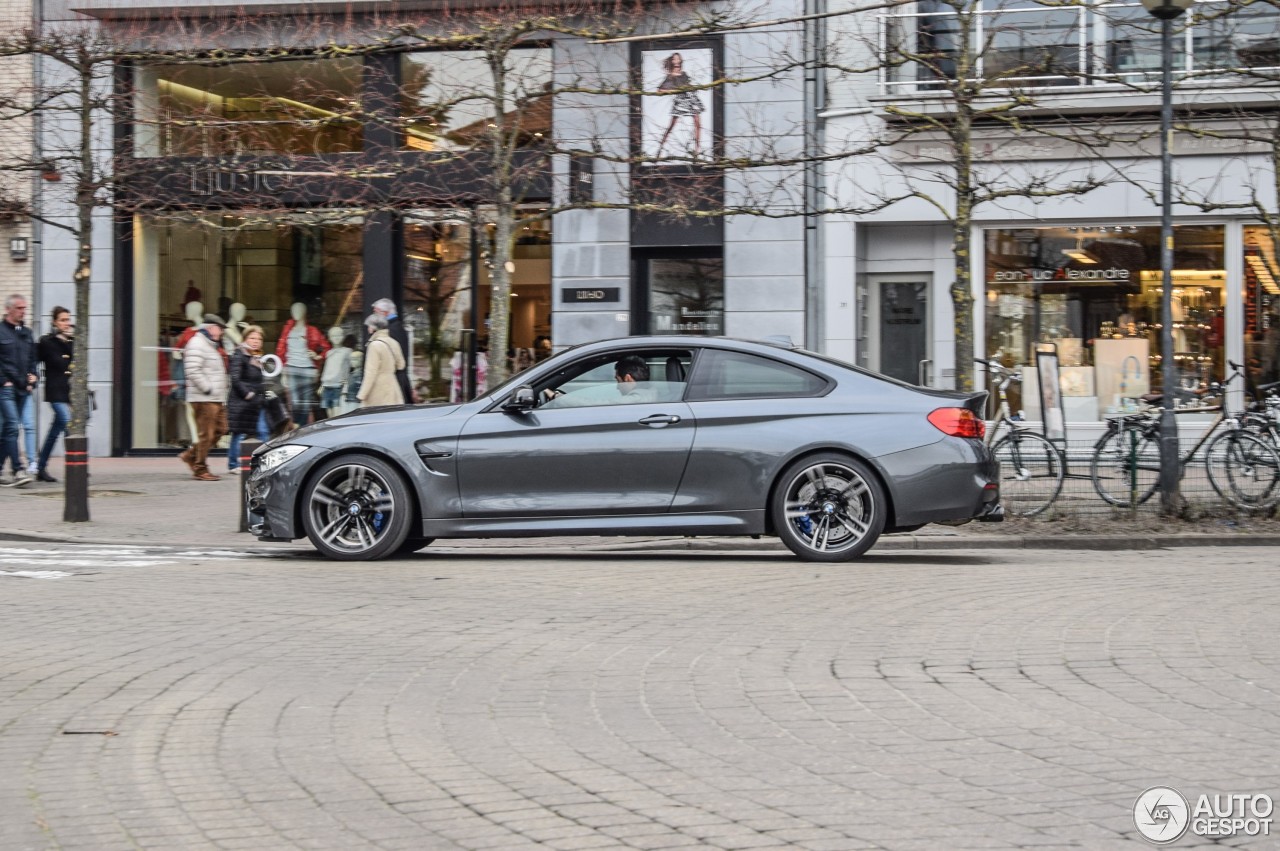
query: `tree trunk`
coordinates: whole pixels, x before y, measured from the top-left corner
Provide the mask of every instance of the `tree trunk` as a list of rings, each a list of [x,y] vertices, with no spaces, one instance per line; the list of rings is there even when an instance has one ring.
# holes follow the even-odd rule
[[[75,354],[71,385],[71,417],[67,429],[64,504],[64,522],[86,522],[90,520],[88,482],[89,478],[87,424],[91,412],[89,389],[90,292],[92,263],[92,221],[95,200],[93,188],[94,164],[92,145],[92,66],[87,64],[80,74],[80,118],[79,172],[76,189],[77,225],[75,235],[77,242],[77,264],[73,277],[75,288]]]
[[[499,187],[499,199],[495,219],[494,245],[492,255],[490,313],[488,357],[488,386],[492,387],[506,380],[508,376],[507,353],[510,346],[510,313],[511,279],[508,267],[513,255],[512,236],[517,212],[508,186]]]

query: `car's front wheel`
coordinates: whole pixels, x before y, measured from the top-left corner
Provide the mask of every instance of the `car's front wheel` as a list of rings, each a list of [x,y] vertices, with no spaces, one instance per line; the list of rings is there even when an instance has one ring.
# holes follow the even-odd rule
[[[831,562],[847,561],[862,555],[875,543],[884,528],[886,520],[886,499],[879,481],[866,465],[854,459],[832,453],[800,459],[784,471],[772,498],[771,513],[774,528],[784,543],[803,560]]]
[[[304,494],[304,527],[308,537],[319,552],[330,558],[341,560],[376,560],[395,554],[407,538],[413,519],[413,501],[400,473],[388,463],[376,457],[364,455],[348,455],[332,459],[324,463],[312,478]]]

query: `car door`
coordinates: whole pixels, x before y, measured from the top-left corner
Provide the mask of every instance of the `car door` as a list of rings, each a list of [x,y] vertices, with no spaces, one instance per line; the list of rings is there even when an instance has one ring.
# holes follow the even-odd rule
[[[834,384],[829,379],[794,365],[751,353],[708,348],[699,354],[685,396],[697,423],[695,442],[672,511],[682,513],[763,510],[770,485],[781,460],[801,446],[821,437],[822,421],[834,412],[825,397]]]
[[[652,382],[659,389],[639,401],[620,402],[621,395],[613,384],[613,365],[610,359],[567,386],[582,404],[562,407],[550,404],[520,414],[497,408],[474,415],[463,427],[458,446],[458,474],[464,516],[471,518],[623,515],[663,513],[669,509],[681,479],[693,441],[694,425],[689,406],[681,400],[685,380]],[[648,352],[641,355],[660,363],[667,352]]]

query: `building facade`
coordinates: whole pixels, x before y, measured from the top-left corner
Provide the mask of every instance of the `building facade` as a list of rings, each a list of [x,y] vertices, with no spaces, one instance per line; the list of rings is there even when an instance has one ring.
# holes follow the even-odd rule
[[[25,213],[32,196],[32,176],[28,172],[0,175],[0,271],[0,298],[16,293],[33,302],[33,231],[30,218]],[[0,90],[16,92],[29,91],[33,85],[34,63],[29,57],[0,58]],[[29,118],[0,122],[0,148],[27,156],[33,149],[33,123]],[[0,0],[0,31],[16,34],[33,23],[33,6],[30,0]],[[35,310],[28,312],[34,318]]]
[[[45,27],[91,24],[181,52],[182,60],[121,64],[114,69],[115,122],[107,131],[119,206],[96,217],[88,361],[99,408],[90,425],[91,452],[99,455],[174,451],[192,438],[178,345],[200,315],[211,311],[232,322],[263,326],[270,351],[299,315],[335,345],[361,337],[362,319],[378,297],[396,300],[411,332],[411,371],[423,399],[456,395],[459,355],[473,333],[483,348],[491,309],[492,183],[474,143],[492,118],[474,94],[486,83],[485,57],[475,50],[413,49],[334,55],[302,50],[261,63],[236,60],[271,47],[272,4],[193,4],[190,17],[157,12],[144,2],[45,2]],[[762,76],[780,49],[799,50],[803,26],[795,24],[695,39],[662,38],[674,21],[669,9],[639,24],[656,39],[597,44],[577,36],[548,34],[512,54],[507,83],[521,129],[512,164],[520,211],[511,251],[510,352],[503,353],[514,370],[584,340],[651,332],[804,337],[811,320],[805,269],[812,252],[802,218],[686,217],[633,210],[637,189],[701,209],[727,203],[753,204],[780,184],[801,185],[805,172],[794,167],[760,175],[760,183],[708,177],[702,162],[726,151],[775,150],[802,138],[812,97],[801,71]],[[308,26],[332,28],[353,44],[375,40],[393,4],[312,3]],[[72,303],[75,242],[50,230],[41,247],[40,304]],[[780,0],[762,11],[779,19],[795,16],[804,4]],[[72,214],[65,194],[49,192],[45,202],[62,215]],[[546,138],[582,154],[546,156]],[[465,32],[466,20],[458,16],[438,31]],[[718,88],[710,83],[725,76],[750,81]]]
[[[1096,428],[1108,412],[1160,387],[1159,29],[1138,4],[1075,9],[981,0],[970,5],[913,3],[891,11],[836,19],[830,36],[873,71],[831,77],[821,121],[827,153],[849,150],[871,138],[885,141],[878,150],[833,164],[824,177],[836,207],[848,210],[825,221],[824,347],[829,353],[903,379],[943,387],[953,385],[956,357],[993,358],[1024,369],[1034,389],[1037,350],[1056,351],[1061,368],[1063,412],[1068,422]],[[1264,139],[1276,127],[1280,18],[1273,5],[1229,11],[1224,3],[1197,3],[1178,28],[1173,59],[1176,70],[1175,198],[1174,340],[1180,383],[1187,391],[1201,390],[1230,374],[1229,362],[1247,364],[1250,380],[1276,380],[1280,300],[1278,249],[1259,212],[1276,210],[1274,156]],[[955,148],[938,133],[916,132],[924,117],[956,115],[958,102],[948,87],[962,58],[970,60],[978,110],[1016,102],[1024,131],[1015,134],[1006,121],[977,119],[971,137],[976,179],[1006,195],[975,208],[971,231],[974,350],[956,355],[951,288],[956,279],[951,218],[957,195],[952,168]],[[1034,392],[1013,400],[1035,421],[1041,414]],[[1263,135],[1263,143],[1237,138],[1246,129]],[[903,199],[882,209],[868,209],[887,196]],[[966,46],[957,34],[968,27],[972,37]]]

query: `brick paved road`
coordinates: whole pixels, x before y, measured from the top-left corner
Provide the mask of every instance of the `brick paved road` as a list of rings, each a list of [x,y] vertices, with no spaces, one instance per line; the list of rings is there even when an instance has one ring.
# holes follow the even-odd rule
[[[26,552],[26,569],[69,573],[53,580],[0,574],[0,849],[29,848],[669,848],[1142,848],[1129,814],[1138,791],[1158,783],[1197,793],[1280,793],[1280,551],[1255,548],[1142,553],[993,552],[890,553],[849,568],[803,566],[787,558],[562,557],[526,561],[481,554],[406,560],[370,566],[171,552],[129,558],[69,556]],[[1245,847],[1276,847],[1274,837]]]

